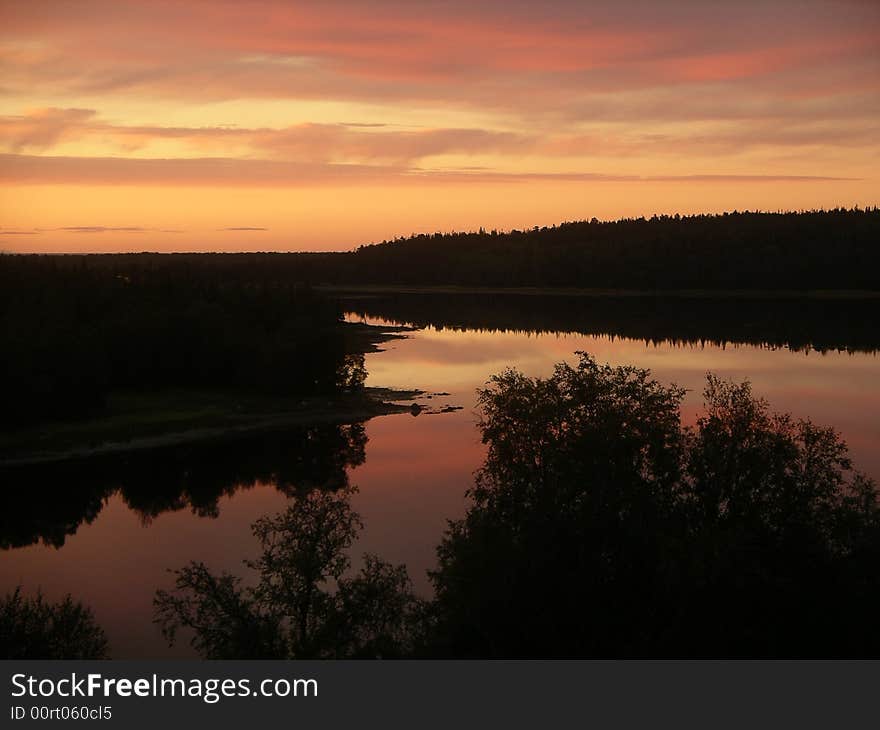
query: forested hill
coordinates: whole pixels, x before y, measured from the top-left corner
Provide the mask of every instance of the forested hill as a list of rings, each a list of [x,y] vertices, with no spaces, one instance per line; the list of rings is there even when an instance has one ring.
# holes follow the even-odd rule
[[[337,258],[325,273],[327,279],[348,283],[449,284],[472,286],[515,286],[650,289],[880,289],[880,207],[864,210],[839,210],[798,213],[745,213],[629,219],[612,222],[584,221],[522,231],[420,235],[360,248],[353,255]]]
[[[378,285],[493,287],[565,287],[599,289],[672,290],[688,289],[815,290],[880,290],[880,208],[791,213],[734,212],[721,215],[669,216],[601,222],[595,219],[521,231],[423,234],[361,247],[349,253],[121,254],[53,257],[59,270],[85,268],[112,276],[161,278],[185,276],[227,287],[258,280],[284,287],[297,283],[351,286]]]

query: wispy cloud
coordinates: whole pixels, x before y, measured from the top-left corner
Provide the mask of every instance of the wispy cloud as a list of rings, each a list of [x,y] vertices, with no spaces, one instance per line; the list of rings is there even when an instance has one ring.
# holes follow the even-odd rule
[[[117,232],[142,232],[150,230],[139,226],[121,226],[123,227],[113,226],[87,225],[89,226],[70,226],[57,228],[56,230],[75,233],[94,233]]]
[[[44,230],[57,231],[71,233],[80,233],[97,234],[118,232],[131,233],[184,233],[184,229],[173,229],[139,226],[116,226],[94,225],[81,225],[79,226],[64,226],[51,229],[42,229]]]
[[[277,159],[305,162],[380,162],[407,163],[427,157],[444,154],[470,154],[496,152],[525,151],[538,145],[538,138],[530,135],[476,128],[447,128],[389,131],[386,125],[325,124],[307,123],[280,128],[182,127],[119,125],[101,121],[93,110],[46,108],[24,114],[0,117],[0,144],[4,144],[8,152],[34,151],[45,152],[62,142],[90,140],[123,152],[130,152],[147,147],[152,143],[172,140],[196,150],[217,152],[232,157],[236,151]]]
[[[108,249],[123,241],[163,241],[162,234],[189,231],[191,236],[167,236],[169,248],[248,240],[255,245],[343,245],[369,229],[379,235],[430,226],[521,225],[525,215],[543,221],[581,214],[582,205],[611,217],[655,210],[717,210],[733,206],[805,207],[877,202],[880,145],[880,2],[865,0],[669,0],[663,3],[604,0],[449,0],[418,4],[405,0],[257,0],[249,4],[230,0],[95,0],[46,4],[0,1],[0,93],[0,178],[6,247],[32,248],[51,239],[72,248],[94,239]]]
[[[69,137],[80,138],[88,121],[95,116],[96,111],[89,109],[66,108],[47,108],[34,110],[22,115],[0,117],[0,139],[11,151],[18,151],[29,148],[47,148],[55,145]]]
[[[497,171],[483,168],[439,169],[399,166],[342,165],[329,163],[300,164],[267,160],[214,158],[142,159],[0,155],[0,182],[15,181],[20,184],[195,185],[246,187],[295,187],[343,184],[348,185],[364,185],[423,182],[495,182],[562,181],[585,182],[774,182],[841,181],[855,178],[827,175],[741,174],[703,173],[673,175],[625,174],[582,171],[552,173]],[[64,229],[71,231],[100,232],[113,229],[97,226],[77,226]],[[264,230],[256,227],[238,227],[224,230]],[[147,229],[132,227],[114,229],[136,231]]]
[[[698,128],[668,129],[653,132],[619,123],[600,130],[573,132],[558,129],[539,132],[515,132],[476,128],[392,129],[382,125],[321,124],[307,123],[280,128],[176,127],[114,124],[103,121],[93,110],[49,108],[0,117],[0,148],[12,153],[31,152],[46,153],[59,144],[75,141],[92,142],[128,158],[134,151],[149,152],[151,145],[171,141],[180,145],[185,157],[218,155],[230,159],[254,158],[297,163],[321,163],[413,166],[426,159],[445,155],[559,159],[588,158],[728,156],[759,149],[867,148],[875,146],[880,138],[880,95],[870,103],[876,111],[876,118],[864,119],[750,121],[740,125],[704,122]]]
[[[555,0],[543,3],[453,0],[426,6],[394,0],[313,0],[291,4],[285,0],[261,0],[258,11],[239,3],[193,1],[146,4],[133,0],[86,0],[73,6],[61,5],[48,14],[38,3],[10,3],[4,10],[4,85],[13,92],[38,87],[75,93],[137,92],[152,96],[213,100],[240,98],[332,99],[503,108],[520,112],[573,109],[590,94],[613,91],[619,95],[609,103],[614,110],[627,104],[627,92],[660,88],[693,91],[696,85],[717,84],[739,100],[748,99],[754,89],[737,86],[740,82],[773,90],[778,112],[797,87],[814,86],[813,75],[833,76],[840,89],[857,84],[866,94],[878,90],[876,45],[880,39],[880,6],[872,2],[841,3],[816,0],[745,1],[737,4],[688,0],[638,4]]]
[[[145,159],[134,158],[21,155],[7,154],[0,156],[0,182],[23,184],[151,185],[266,186],[291,186],[364,183],[386,180],[406,172],[407,168],[390,166],[348,165],[325,163],[293,163],[284,161],[223,158],[167,158]]]

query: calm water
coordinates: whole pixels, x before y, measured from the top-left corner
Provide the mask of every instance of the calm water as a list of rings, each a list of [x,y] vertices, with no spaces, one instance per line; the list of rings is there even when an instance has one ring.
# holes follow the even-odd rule
[[[257,517],[283,508],[296,482],[301,486],[346,477],[360,488],[354,502],[366,525],[355,553],[374,552],[393,562],[406,562],[418,589],[429,591],[425,571],[434,564],[434,549],[448,519],[462,514],[472,473],[480,465],[484,451],[475,429],[474,393],[492,374],[512,365],[531,375],[548,375],[558,360],[576,361],[575,351],[586,350],[601,361],[649,367],[658,378],[690,388],[684,411],[690,421],[701,404],[700,392],[707,370],[734,379],[750,378],[756,391],[775,407],[836,427],[848,441],[855,464],[876,478],[880,477],[880,358],[871,351],[818,353],[748,345],[648,343],[635,339],[577,334],[446,329],[430,326],[387,344],[384,352],[368,355],[369,385],[419,388],[451,395],[421,401],[432,406],[461,405],[464,409],[449,414],[394,415],[367,421],[363,432],[293,432],[273,443],[227,448],[209,457],[197,451],[174,456],[171,468],[150,463],[127,464],[130,475],[77,476],[77,489],[88,492],[47,516],[41,505],[63,501],[69,487],[63,475],[11,486],[26,491],[34,503],[4,520],[5,530],[17,531],[0,557],[0,588],[9,589],[19,583],[55,598],[69,592],[89,604],[108,633],[113,657],[189,656],[187,644],[168,649],[151,621],[153,592],[172,583],[167,571],[191,560],[205,561],[211,568],[245,574],[240,561],[256,553],[249,526]],[[152,494],[173,479],[183,479],[189,491],[172,490],[161,500]],[[210,474],[191,474],[207,461],[211,462]],[[89,478],[104,485],[89,493]],[[56,547],[42,543],[48,534]]]

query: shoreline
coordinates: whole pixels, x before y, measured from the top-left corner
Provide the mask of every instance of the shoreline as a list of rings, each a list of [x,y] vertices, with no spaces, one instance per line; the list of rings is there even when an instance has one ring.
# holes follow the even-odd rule
[[[866,290],[804,290],[696,289],[644,289],[589,289],[561,287],[489,287],[446,285],[352,285],[320,284],[313,287],[316,291],[334,294],[370,295],[395,294],[438,294],[544,296],[599,298],[667,298],[698,299],[778,299],[782,300],[819,299],[852,300],[880,299],[880,291]]]
[[[311,424],[364,422],[374,417],[412,412],[414,400],[424,393],[418,390],[366,387],[361,391],[324,396],[279,396],[230,390],[167,389],[146,393],[117,392],[110,395],[112,405],[103,412],[80,420],[48,422],[0,434],[0,469],[61,462],[209,441],[232,439],[249,434]],[[414,328],[402,326],[385,326],[341,322],[349,352],[356,355],[379,352],[385,342],[405,338]]]
[[[76,445],[41,451],[19,452],[23,455],[0,459],[0,469],[21,467],[83,459],[209,441],[220,441],[263,431],[272,431],[286,427],[324,423],[346,424],[363,422],[379,416],[411,413],[412,405],[393,401],[411,401],[423,394],[421,390],[397,391],[384,388],[365,388],[363,393],[353,397],[343,397],[322,403],[304,402],[302,408],[271,413],[243,413],[220,416],[234,421],[177,430],[165,430],[157,434],[134,436],[126,440],[105,441],[92,445]],[[84,429],[94,425],[94,421],[83,424]]]

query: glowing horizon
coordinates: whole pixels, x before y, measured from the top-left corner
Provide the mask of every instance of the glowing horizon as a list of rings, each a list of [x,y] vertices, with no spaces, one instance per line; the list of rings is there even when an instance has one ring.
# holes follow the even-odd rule
[[[414,4],[391,0],[321,2],[170,0],[30,4],[0,0],[0,250],[18,252],[242,250],[337,250],[417,232],[522,228],[588,218],[612,219],[656,214],[873,206],[880,201],[880,4],[855,0],[726,4],[685,0],[663,3],[501,2]]]

